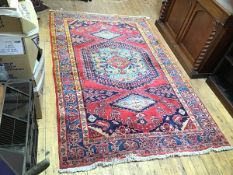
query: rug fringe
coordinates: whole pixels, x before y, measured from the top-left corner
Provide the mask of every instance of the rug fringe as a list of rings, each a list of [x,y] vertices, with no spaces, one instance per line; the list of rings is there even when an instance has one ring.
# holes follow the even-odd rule
[[[62,12],[74,14],[85,14],[94,15],[109,16],[113,16],[111,17],[117,16],[121,17],[136,18],[140,18],[151,19],[151,17],[147,16],[130,16],[126,15],[112,14],[107,14],[99,13],[89,12],[73,11],[65,11],[61,8],[60,10],[48,10],[51,12],[58,12],[62,13]]]
[[[193,152],[186,152],[176,153],[161,155],[157,155],[145,157],[141,157],[133,154],[129,155],[123,159],[112,159],[112,161],[110,162],[97,162],[91,165],[87,166],[78,167],[74,168],[60,169],[57,171],[60,173],[71,173],[88,171],[96,168],[99,166],[105,167],[123,163],[136,162],[143,161],[147,161],[157,159],[162,159],[170,157],[181,156],[200,155],[209,153],[213,151],[214,152],[218,152],[222,151],[233,150],[233,146],[223,146],[225,147],[214,148],[210,148],[205,150]]]

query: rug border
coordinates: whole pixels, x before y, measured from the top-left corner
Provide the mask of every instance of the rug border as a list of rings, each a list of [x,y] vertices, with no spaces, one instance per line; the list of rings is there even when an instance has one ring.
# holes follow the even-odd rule
[[[49,26],[50,42],[52,58],[52,71],[54,83],[55,90],[56,102],[56,112],[57,120],[56,118],[57,124],[57,130],[58,132],[57,137],[58,141],[57,139],[58,147],[58,152],[59,162],[58,160],[59,167],[60,169],[61,163],[60,164],[61,157],[59,152],[60,148],[60,144],[59,146],[60,140],[60,115],[58,105],[58,96],[57,89],[58,91],[57,84],[57,79],[55,74],[56,74],[55,70],[55,66],[54,55],[55,52],[53,52],[54,50],[53,43],[54,41],[52,37],[52,32],[55,32],[54,25],[54,12],[52,15],[51,11],[53,10],[49,10]],[[52,25],[53,24],[53,27]],[[54,45],[55,47],[55,44]]]

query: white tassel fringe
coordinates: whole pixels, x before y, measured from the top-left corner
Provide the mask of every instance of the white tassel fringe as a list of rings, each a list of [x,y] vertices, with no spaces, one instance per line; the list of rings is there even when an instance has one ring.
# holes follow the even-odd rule
[[[170,157],[181,156],[197,155],[206,154],[212,151],[216,152],[229,150],[233,150],[233,147],[231,146],[223,146],[225,147],[215,148],[210,148],[205,150],[193,152],[189,152],[175,153],[163,155],[158,155],[143,157],[138,156],[133,154],[129,155],[122,159],[118,159],[114,158],[111,162],[98,162],[91,164],[93,165],[78,167],[75,168],[59,169],[59,173],[73,173],[77,172],[88,171],[96,168],[99,166],[105,167],[118,164],[130,162],[146,161],[156,159],[162,159]]]
[[[51,12],[59,12],[63,13],[74,14],[74,15],[76,14],[80,14],[93,15],[108,16],[112,16],[112,17],[116,16],[121,17],[138,18],[138,19],[142,18],[149,19],[152,17],[146,16],[130,16],[126,15],[114,14],[105,14],[99,13],[89,12],[73,11],[65,11],[61,8],[58,10],[48,10]]]

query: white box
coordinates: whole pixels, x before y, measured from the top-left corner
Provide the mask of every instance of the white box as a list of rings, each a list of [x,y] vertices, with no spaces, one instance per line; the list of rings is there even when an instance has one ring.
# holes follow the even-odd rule
[[[0,35],[11,35],[30,36],[39,33],[39,27],[37,17],[37,15],[35,11],[32,3],[30,0],[26,0],[18,2],[18,0],[8,0],[8,7],[1,7],[0,10],[0,25],[1,23],[0,31]]]
[[[35,86],[33,90],[34,90],[34,100],[36,112],[36,115],[38,119],[41,119],[43,115],[43,110],[44,106],[43,101],[44,95],[43,97],[43,92],[45,77],[45,73],[43,70],[43,73],[37,85],[38,86]]]

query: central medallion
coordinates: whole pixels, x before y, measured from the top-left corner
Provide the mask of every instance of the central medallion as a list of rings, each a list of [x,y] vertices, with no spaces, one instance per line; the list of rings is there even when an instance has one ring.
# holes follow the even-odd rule
[[[130,63],[130,62],[127,58],[123,58],[118,56],[113,56],[113,57],[107,60],[107,63],[112,66],[121,70],[125,69]]]
[[[126,89],[133,89],[141,86],[152,81],[152,80],[158,76],[158,74],[151,62],[149,55],[142,49],[132,46],[127,44],[109,41],[109,42],[102,43],[91,46],[87,48],[82,49],[82,55],[85,66],[87,79],[91,79],[101,84],[107,85],[119,88]]]

